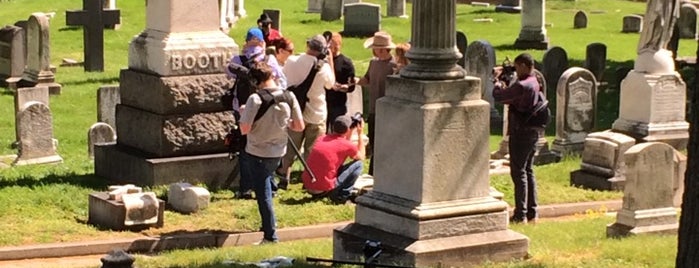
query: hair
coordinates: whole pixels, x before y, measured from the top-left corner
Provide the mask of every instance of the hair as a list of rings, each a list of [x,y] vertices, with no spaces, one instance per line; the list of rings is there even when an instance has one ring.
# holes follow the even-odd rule
[[[337,32],[333,32],[332,35],[331,39],[332,41],[340,46],[342,45],[342,36]]]
[[[274,46],[276,51],[274,52],[278,53],[281,49],[287,50],[291,47],[293,46],[293,42],[291,40],[284,37],[280,37],[282,38],[271,40],[269,46]]]
[[[409,61],[405,56],[406,53],[410,50],[411,46],[409,43],[401,43],[396,46],[395,51],[396,59],[398,64],[406,65],[410,62]]]
[[[514,63],[521,63],[525,65],[526,67],[531,68],[534,66],[534,61],[531,55],[527,53],[523,53],[519,55],[514,59]]]
[[[260,83],[264,82],[272,78],[272,76],[273,72],[271,67],[264,61],[257,61],[259,62],[255,62],[250,70],[250,77],[259,84]]]

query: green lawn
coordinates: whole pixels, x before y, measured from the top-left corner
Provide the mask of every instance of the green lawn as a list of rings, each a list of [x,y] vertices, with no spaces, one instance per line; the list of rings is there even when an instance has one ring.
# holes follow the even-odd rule
[[[140,234],[127,232],[118,233],[100,230],[87,224],[87,196],[89,192],[106,190],[107,183],[93,175],[93,162],[87,158],[87,130],[96,120],[96,90],[101,85],[118,83],[119,70],[127,66],[128,42],[143,30],[145,22],[144,0],[122,0],[117,3],[123,15],[121,29],[105,31],[105,73],[84,73],[82,67],[59,67],[55,78],[64,86],[61,96],[52,96],[50,105],[54,121],[54,137],[59,140],[58,152],[66,160],[60,165],[26,166],[0,170],[0,229],[0,246],[17,245],[104,238],[118,236],[135,236]],[[567,1],[547,1],[546,21],[554,26],[546,28],[552,45],[564,47],[573,65],[579,65],[584,59],[585,45],[595,42],[602,42],[608,45],[608,68],[606,77],[610,77],[617,66],[631,66],[634,59],[638,34],[621,34],[621,18],[626,14],[643,13],[645,3],[617,0],[589,0]],[[213,193],[212,207],[193,216],[166,211],[165,228],[145,231],[148,235],[188,230],[206,229],[232,231],[257,231],[259,219],[254,201],[231,199],[232,192],[224,190]],[[13,0],[0,2],[0,23],[11,24],[18,20],[26,20],[33,11],[57,12],[51,23],[51,63],[58,66],[63,58],[82,59],[82,29],[65,27],[65,10],[82,8],[80,1],[58,0]],[[342,31],[343,22],[321,22],[319,14],[305,14],[307,0],[259,0],[245,2],[249,16],[239,21],[230,34],[239,45],[248,27],[253,26],[262,8],[275,8],[283,10],[282,32],[301,48],[306,38],[325,30]],[[481,39],[487,40],[496,48],[498,62],[521,53],[511,47],[519,31],[521,19],[518,15],[495,13],[493,9],[459,5],[457,9],[457,29],[466,33],[470,41]],[[322,201],[302,202],[305,195],[297,183],[274,200],[280,227],[296,226],[353,219],[353,206],[334,206]],[[580,158],[570,158],[560,163],[535,168],[539,182],[541,204],[597,200],[620,199],[621,193],[597,192],[569,187],[569,172],[579,168]],[[9,146],[14,140],[13,96],[7,89],[0,90],[0,155],[17,153]],[[609,92],[600,93],[599,100],[597,129],[607,129],[618,114],[618,91],[612,88]],[[345,38],[344,53],[354,60],[359,74],[365,73],[372,52],[362,47],[363,38]],[[408,41],[410,33],[410,19],[382,18],[382,29],[392,34],[397,43]],[[605,12],[591,14],[588,29],[572,30],[573,15],[578,10]],[[507,176],[497,176],[492,179],[492,185],[506,194],[506,200],[511,201],[511,184]],[[694,55],[696,43],[691,40],[681,40],[679,56]],[[490,140],[491,149],[496,149],[501,137],[494,133]],[[487,17],[495,19],[493,23],[475,23],[473,19]],[[537,59],[541,59],[544,51],[528,51]],[[159,196],[164,197],[165,187],[155,187]],[[364,1],[385,5],[385,1]]]

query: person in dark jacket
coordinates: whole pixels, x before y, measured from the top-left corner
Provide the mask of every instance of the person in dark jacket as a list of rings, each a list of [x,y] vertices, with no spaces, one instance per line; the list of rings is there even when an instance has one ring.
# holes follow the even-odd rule
[[[335,31],[330,39],[330,51],[331,49],[334,65],[334,70],[336,82],[333,88],[329,89],[326,89],[326,101],[328,110],[327,123],[327,132],[332,134],[332,125],[337,117],[347,114],[348,110],[346,103],[348,93],[353,92],[355,88],[355,68],[351,59],[341,53],[342,41],[342,36]]]
[[[517,80],[510,85],[506,84],[498,78],[503,70],[500,66],[494,69],[495,84],[493,95],[495,101],[509,105],[508,118],[508,127],[510,163],[510,173],[514,186],[515,210],[509,222],[516,223],[536,222],[537,216],[537,198],[536,181],[532,168],[532,164],[535,153],[535,148],[541,126],[531,126],[527,124],[527,117],[534,109],[541,86],[533,72],[534,61],[529,54],[524,53],[517,56],[514,61]]]

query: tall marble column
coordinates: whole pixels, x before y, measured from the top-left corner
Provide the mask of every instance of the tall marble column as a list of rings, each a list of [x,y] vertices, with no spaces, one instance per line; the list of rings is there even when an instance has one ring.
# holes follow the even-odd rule
[[[513,46],[518,49],[536,49],[543,50],[548,49],[549,41],[546,35],[545,22],[545,0],[527,0],[522,2],[521,28],[520,33]]]
[[[455,46],[455,0],[413,0],[413,48],[408,55],[412,62],[397,76],[390,76],[387,80],[385,97],[378,99],[376,106],[376,137],[374,153],[375,167],[374,171],[375,179],[373,191],[358,197],[354,223],[334,230],[334,259],[362,261],[364,241],[377,240],[382,242],[384,254],[378,258],[378,263],[418,267],[462,267],[486,261],[504,261],[527,256],[528,237],[508,229],[507,203],[491,197],[489,183],[489,128],[490,104],[481,99],[480,78],[466,76],[464,71],[455,61],[461,56]]]

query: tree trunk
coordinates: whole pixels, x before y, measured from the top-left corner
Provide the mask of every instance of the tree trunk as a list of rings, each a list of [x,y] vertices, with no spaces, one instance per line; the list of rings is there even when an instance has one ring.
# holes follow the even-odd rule
[[[691,99],[689,120],[690,124],[690,133],[688,149],[688,163],[685,175],[685,189],[683,199],[678,236],[678,250],[676,260],[676,267],[699,267],[699,159],[696,155],[699,151],[699,86],[699,64],[694,64],[694,80],[695,86],[691,93]],[[697,53],[697,58],[699,58],[699,44],[698,42]]]

